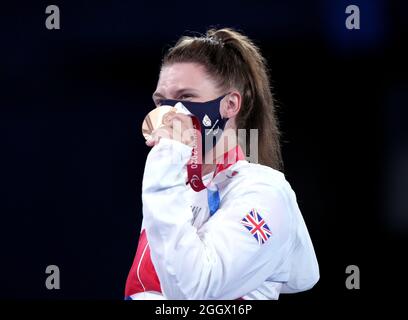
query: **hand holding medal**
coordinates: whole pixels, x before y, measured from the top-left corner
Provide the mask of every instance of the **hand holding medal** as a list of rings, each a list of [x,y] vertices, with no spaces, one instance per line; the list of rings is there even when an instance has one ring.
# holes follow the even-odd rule
[[[167,138],[179,141],[193,147],[191,159],[187,165],[189,182],[193,190],[198,192],[206,188],[202,181],[203,149],[203,145],[209,143],[213,148],[221,136],[225,125],[226,119],[221,116],[220,111],[220,103],[227,93],[215,99],[205,102],[199,102],[172,100],[168,99],[163,101],[161,106],[153,110],[148,114],[143,123],[142,128],[143,135],[147,139],[146,143],[149,147],[157,144],[161,138]],[[204,127],[200,126],[202,121]]]
[[[165,105],[167,106],[162,106],[151,111],[146,117],[142,126],[142,133],[146,140],[146,144],[152,147],[158,143],[162,137],[176,140],[188,145],[192,146],[193,142],[194,129],[193,128],[191,117],[185,114],[178,112],[177,108]]]

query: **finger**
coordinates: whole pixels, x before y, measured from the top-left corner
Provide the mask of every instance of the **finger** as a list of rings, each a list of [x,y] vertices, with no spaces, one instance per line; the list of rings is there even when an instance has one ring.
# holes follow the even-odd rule
[[[172,120],[177,119],[183,123],[188,124],[188,123],[192,123],[191,117],[187,115],[180,113],[174,113],[171,117]]]
[[[175,126],[175,122],[179,122],[181,123],[177,123],[178,127],[182,127],[184,129],[190,127],[192,127],[192,121],[190,116],[179,113],[173,112],[171,111],[166,114],[163,118],[163,123],[168,126]]]
[[[181,133],[193,128],[193,125],[191,117],[183,114],[175,114],[171,116],[172,122],[172,127],[181,132]]]
[[[147,146],[152,147],[155,145],[155,140],[152,138],[149,139],[145,141],[147,142],[145,142]]]
[[[170,127],[166,126],[163,126],[155,130],[151,133],[151,138],[146,141],[146,145],[153,147],[154,146],[160,142],[161,138],[165,138],[172,139],[172,130]]]
[[[172,122],[173,115],[174,116],[176,113],[174,111],[170,111],[164,114],[162,119],[162,123],[167,126],[171,126]]]

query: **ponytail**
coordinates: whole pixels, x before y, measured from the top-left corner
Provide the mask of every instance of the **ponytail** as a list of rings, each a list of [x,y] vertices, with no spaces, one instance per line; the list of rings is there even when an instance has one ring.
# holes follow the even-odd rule
[[[280,147],[280,135],[277,118],[275,112],[275,106],[271,90],[266,62],[257,46],[246,36],[229,28],[208,30],[204,37],[182,37],[167,53],[163,59],[163,66],[179,62],[193,62],[203,65],[207,71],[215,80],[221,89],[225,91],[235,88],[241,93],[242,99],[241,109],[236,117],[236,125],[238,129],[245,129],[246,135],[246,150],[249,151],[250,138],[249,137],[250,129],[258,129],[258,163],[268,166],[281,171],[283,166]]]

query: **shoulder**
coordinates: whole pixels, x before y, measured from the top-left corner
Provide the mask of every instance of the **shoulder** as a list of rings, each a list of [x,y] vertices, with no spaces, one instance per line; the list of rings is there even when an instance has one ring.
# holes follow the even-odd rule
[[[237,173],[233,174],[229,174],[234,177],[229,180],[230,187],[235,187],[239,185],[246,188],[251,187],[256,188],[254,189],[260,188],[263,190],[267,189],[274,190],[281,190],[282,192],[292,190],[290,185],[286,179],[283,173],[270,167],[259,164],[250,163],[246,161],[238,161],[235,165],[230,167],[230,171]]]
[[[250,163],[246,161],[240,161],[229,168],[229,174],[230,178],[225,181],[224,188],[224,193],[226,198],[231,200],[249,198],[262,202],[266,202],[270,203],[270,200],[274,200],[288,205],[295,199],[294,193],[289,183],[282,172],[266,166],[258,164]]]
[[[230,172],[226,174],[230,177],[225,180],[224,185],[220,190],[221,200],[221,204],[220,208],[224,210],[223,214],[220,214],[213,222],[221,220],[226,221],[240,221],[246,216],[252,212],[257,212],[258,219],[263,219],[274,234],[274,239],[279,239],[278,243],[285,243],[292,238],[296,220],[294,208],[296,200],[292,190],[283,173],[268,167],[262,165],[249,163],[245,161],[240,161],[230,167]],[[238,173],[233,174],[234,171]]]
[[[247,161],[240,161],[230,168],[238,172],[237,177],[240,179],[244,179],[252,181],[279,184],[285,183],[286,181],[285,177],[283,173],[270,167],[264,165],[251,163]]]

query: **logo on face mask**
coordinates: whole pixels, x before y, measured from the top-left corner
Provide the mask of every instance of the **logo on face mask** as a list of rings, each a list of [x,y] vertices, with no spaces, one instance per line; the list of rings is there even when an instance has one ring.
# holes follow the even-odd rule
[[[217,124],[219,120],[217,119],[212,127],[213,128],[207,129],[205,130],[207,137],[211,132],[213,136],[216,136],[217,135],[220,128],[219,129],[219,125],[218,127]]]
[[[202,122],[204,126],[209,127],[211,126],[211,120],[206,113],[202,121]]]
[[[228,119],[223,117],[220,113],[220,106],[221,100],[228,94],[224,94],[216,99],[204,102],[182,101],[178,100],[166,99],[160,102],[162,106],[166,106],[166,105],[175,107],[195,116],[198,120],[200,124],[204,124],[201,127],[202,145],[203,147],[207,145],[205,140],[206,136],[212,139],[208,142],[214,147],[220,137],[223,130]]]

